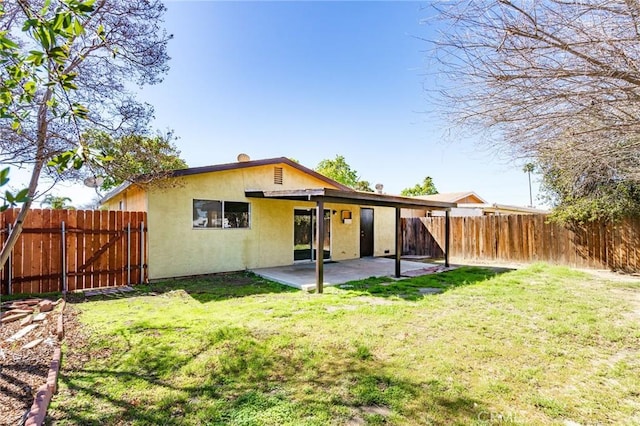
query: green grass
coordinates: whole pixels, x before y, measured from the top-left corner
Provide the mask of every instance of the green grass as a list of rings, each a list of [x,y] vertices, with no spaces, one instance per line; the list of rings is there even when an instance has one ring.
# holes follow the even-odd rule
[[[142,287],[134,297],[74,304],[91,337],[86,347],[66,347],[64,367],[50,412],[56,424],[215,425],[439,424],[562,424],[568,420],[583,424],[640,424],[640,282],[610,282],[568,269],[539,264],[523,270],[502,273],[480,268],[462,268],[446,273],[398,281],[375,279],[352,282],[341,288],[327,288],[322,296],[300,292],[241,273],[194,280],[175,281]],[[442,294],[423,296],[419,288],[445,288]]]

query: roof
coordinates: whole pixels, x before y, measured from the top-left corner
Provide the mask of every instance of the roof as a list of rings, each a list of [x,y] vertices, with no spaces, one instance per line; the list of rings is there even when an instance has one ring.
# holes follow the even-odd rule
[[[479,204],[487,204],[487,201],[482,198],[473,191],[469,191],[465,192],[459,192],[443,193],[428,195],[415,196],[414,198],[417,198],[425,200],[438,201],[446,202],[457,203],[464,199],[464,198],[471,197],[477,198]]]
[[[309,201],[319,201],[372,206],[378,206],[402,208],[419,208],[435,210],[447,210],[456,207],[456,203],[439,201],[425,200],[413,197],[406,197],[359,191],[345,191],[337,189],[322,188],[304,189],[271,191],[255,190],[245,190],[245,197]]]
[[[345,192],[356,192],[355,190],[331,179],[317,172],[291,160],[285,157],[276,157],[267,159],[238,162],[175,170],[169,173],[168,177],[180,177],[208,173],[269,165],[284,164],[289,166],[318,179]],[[132,181],[124,183],[105,195],[99,203],[103,203],[124,191],[130,186],[138,181],[142,180],[142,177],[138,179],[134,178]]]
[[[495,203],[484,206],[480,206],[484,212],[504,213],[508,213],[510,212],[514,213],[537,214],[547,214],[550,212],[548,210],[540,209],[535,208],[500,204]]]

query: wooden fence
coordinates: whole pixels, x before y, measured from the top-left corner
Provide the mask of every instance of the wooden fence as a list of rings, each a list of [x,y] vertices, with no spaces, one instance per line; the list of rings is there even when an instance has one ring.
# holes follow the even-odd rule
[[[458,260],[518,262],[530,262],[541,261],[583,268],[608,269],[629,272],[640,272],[640,218],[628,219],[616,224],[598,222],[579,225],[565,226],[548,222],[545,215],[507,215],[501,216],[467,217],[451,217],[450,258]],[[428,256],[436,258],[443,256],[445,217],[431,217],[429,218],[406,218],[402,220],[403,240],[403,254]]]
[[[0,294],[27,293],[39,293],[90,289],[144,282],[146,278],[146,213],[140,212],[61,210],[33,210],[28,213],[21,235],[0,275]],[[16,208],[0,213],[0,244],[4,245],[18,212]]]

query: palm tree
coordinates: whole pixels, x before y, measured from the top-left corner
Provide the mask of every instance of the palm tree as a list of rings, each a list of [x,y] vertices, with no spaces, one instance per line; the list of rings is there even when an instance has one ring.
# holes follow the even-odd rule
[[[41,206],[48,205],[50,209],[61,210],[59,209],[75,210],[75,207],[67,204],[67,203],[72,201],[70,197],[58,196],[47,194],[41,202]]]
[[[524,172],[528,174],[529,190],[530,199],[530,203],[529,207],[533,207],[532,196],[531,175],[531,174],[534,170],[534,164],[532,163],[526,163],[523,168],[523,172]]]

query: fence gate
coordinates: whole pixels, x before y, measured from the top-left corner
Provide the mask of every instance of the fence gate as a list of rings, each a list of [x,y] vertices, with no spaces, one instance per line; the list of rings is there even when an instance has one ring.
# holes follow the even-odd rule
[[[39,293],[81,290],[140,283],[147,280],[146,267],[147,252],[146,241],[146,212],[62,210],[34,209],[29,212],[22,232],[0,277],[0,294],[25,293]],[[0,243],[4,244],[18,213],[18,209],[11,209],[0,214]]]

